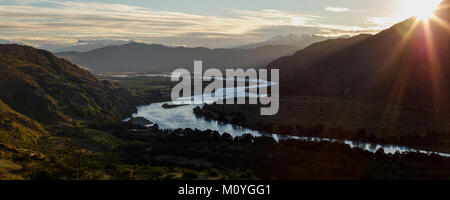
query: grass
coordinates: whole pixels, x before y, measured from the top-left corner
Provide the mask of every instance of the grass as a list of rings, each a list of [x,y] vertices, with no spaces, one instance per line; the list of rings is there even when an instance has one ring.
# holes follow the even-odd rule
[[[152,103],[157,102],[169,101],[172,88],[175,86],[177,82],[171,82],[170,78],[162,77],[135,77],[117,78],[113,77],[97,76],[99,79],[111,82],[116,85],[116,94],[121,97],[135,105],[143,105]],[[122,91],[127,89],[127,92]]]
[[[22,166],[13,162],[9,160],[0,160],[0,180],[22,180],[23,178],[23,177],[15,173],[18,173],[16,172],[22,169]]]

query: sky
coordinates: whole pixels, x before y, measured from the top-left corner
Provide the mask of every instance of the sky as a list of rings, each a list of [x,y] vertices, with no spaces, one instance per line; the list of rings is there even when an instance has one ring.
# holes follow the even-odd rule
[[[126,1],[108,0],[98,0],[94,1],[80,0],[63,1],[57,0],[0,0],[0,40],[19,42],[37,47],[57,48],[64,45],[81,43],[85,41],[125,40],[179,46],[201,46],[213,48],[227,47],[263,41],[278,35],[296,34],[294,35],[311,34],[333,37],[340,36],[352,36],[357,34],[366,33],[374,34],[394,24],[412,16],[411,10],[422,8],[417,5],[411,7],[411,2],[427,2],[438,5],[439,0],[271,0],[223,0],[219,1],[211,0],[130,0]]]

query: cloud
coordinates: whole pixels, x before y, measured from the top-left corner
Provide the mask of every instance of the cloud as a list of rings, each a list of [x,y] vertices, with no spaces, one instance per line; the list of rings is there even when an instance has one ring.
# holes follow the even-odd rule
[[[349,8],[337,7],[327,7],[326,6],[325,11],[334,12],[346,12],[351,10]]]
[[[141,42],[162,43],[169,45],[178,45],[215,47],[231,46],[243,43],[258,42],[277,35],[305,31],[304,33],[331,35],[373,31],[369,28],[326,25],[319,23],[324,17],[302,13],[286,12],[272,9],[252,10],[224,9],[230,14],[225,16],[198,15],[185,13],[160,10],[154,10],[142,7],[118,4],[91,2],[80,2],[45,0],[30,0],[16,4],[0,5],[0,38],[10,40],[31,43],[38,47],[49,46],[53,47],[62,44],[74,44],[80,39],[102,39],[125,40],[134,39]],[[284,32],[275,28],[281,28],[292,31]]]
[[[367,22],[372,25],[378,26],[384,28],[390,27],[393,24],[400,22],[402,19],[403,18],[395,17],[371,17],[367,19]]]
[[[27,33],[30,29],[35,33],[44,33],[47,31],[54,33],[99,33],[112,35],[117,34],[156,34],[164,36],[169,36],[189,31],[196,32],[198,31],[203,32],[237,34],[242,33],[256,26],[271,24],[289,24],[302,23],[310,18],[301,14],[287,13],[275,10],[246,11],[240,10],[231,11],[240,16],[234,17],[226,17],[206,16],[187,14],[178,12],[156,11],[138,7],[117,4],[45,1],[53,5],[46,7],[38,7],[30,5],[0,5],[0,17],[2,26],[8,27],[19,33]]]

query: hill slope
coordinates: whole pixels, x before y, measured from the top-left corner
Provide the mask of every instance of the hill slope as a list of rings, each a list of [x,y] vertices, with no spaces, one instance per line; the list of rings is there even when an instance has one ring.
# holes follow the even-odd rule
[[[43,50],[39,50],[29,47],[17,45],[0,45],[0,83],[0,99],[12,109],[42,123],[48,124],[59,121],[71,121],[72,119],[87,120],[119,120],[134,110],[133,106],[128,105],[125,101],[113,95],[111,86],[107,83],[102,82],[98,80],[89,72],[65,60],[57,58],[51,53]]]
[[[177,68],[193,69],[193,60],[203,60],[204,67],[217,68],[233,68],[242,67],[246,68],[251,67],[264,67],[271,61],[282,56],[289,55],[300,49],[299,47],[274,45],[263,46],[255,49],[218,49],[196,48],[174,47],[169,47],[161,45],[153,45],[138,43],[132,43],[124,45],[102,48],[87,52],[82,53],[76,52],[65,52],[56,54],[60,57],[65,58],[81,66],[86,67],[96,72],[170,72]]]
[[[0,100],[0,145],[5,145],[14,147],[27,145],[35,143],[39,137],[48,134],[46,130],[37,122],[21,114],[14,111]]]
[[[300,95],[333,96],[374,101],[380,101],[399,104],[417,105],[431,107],[437,110],[448,109],[448,96],[450,85],[450,34],[447,27],[442,24],[442,20],[449,25],[449,1],[446,0],[436,12],[441,21],[431,20],[427,23],[411,18],[373,36],[363,35],[347,39],[330,40],[314,44],[290,56],[281,58],[269,64],[268,68],[280,68],[281,91],[282,95]]]

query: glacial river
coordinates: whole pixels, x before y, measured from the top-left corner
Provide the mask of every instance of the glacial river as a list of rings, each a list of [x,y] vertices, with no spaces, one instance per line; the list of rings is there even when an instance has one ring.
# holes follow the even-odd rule
[[[244,134],[250,134],[256,137],[264,136],[273,137],[276,141],[290,139],[295,139],[316,142],[325,141],[336,142],[346,144],[353,148],[360,148],[371,152],[375,152],[382,147],[386,154],[393,154],[397,151],[401,153],[406,152],[417,152],[429,154],[434,153],[446,157],[450,157],[450,154],[416,149],[403,146],[383,144],[374,144],[370,143],[347,140],[325,138],[309,137],[287,136],[283,135],[263,133],[258,131],[249,129],[234,125],[196,116],[193,112],[194,107],[203,105],[201,103],[196,105],[185,105],[166,109],[161,106],[165,103],[171,104],[173,102],[164,102],[162,103],[154,103],[137,107],[137,113],[133,114],[133,117],[143,117],[154,123],[158,124],[161,129],[167,129],[188,128],[202,130],[206,130],[208,129],[217,131],[221,134],[228,133],[234,137],[243,135]],[[234,90],[235,92],[239,90],[246,90],[246,88],[226,88],[217,91],[215,95],[209,96],[204,96],[205,99],[211,98],[215,99],[224,97],[223,92],[226,90]],[[250,81],[250,87],[266,87],[266,86],[274,83],[267,82],[260,80]],[[140,75],[132,75],[135,76],[158,76],[153,74],[151,75],[144,74]],[[253,96],[254,94],[245,93],[245,96]],[[163,74],[159,76],[169,77],[170,75]]]

